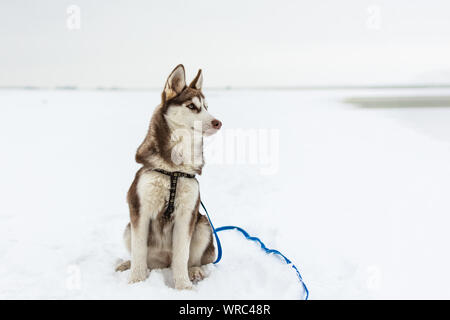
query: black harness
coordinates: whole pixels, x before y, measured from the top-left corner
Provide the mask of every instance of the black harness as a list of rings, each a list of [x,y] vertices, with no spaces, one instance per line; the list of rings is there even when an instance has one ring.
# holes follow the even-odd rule
[[[169,219],[174,210],[174,204],[178,179],[178,177],[193,178],[195,178],[195,174],[189,174],[182,172],[171,172],[160,169],[154,169],[152,170],[161,173],[170,177],[170,193],[168,205],[165,212],[164,213],[164,217]]]

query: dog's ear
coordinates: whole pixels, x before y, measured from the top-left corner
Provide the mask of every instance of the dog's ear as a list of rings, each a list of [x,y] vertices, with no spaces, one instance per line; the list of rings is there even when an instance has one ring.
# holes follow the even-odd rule
[[[168,78],[165,85],[164,91],[166,98],[166,99],[170,99],[176,96],[181,93],[182,90],[186,87],[185,74],[185,70],[183,65],[179,64],[171,73]]]
[[[202,88],[203,80],[202,70],[200,68],[196,76],[189,86],[190,88],[194,88],[200,90]]]

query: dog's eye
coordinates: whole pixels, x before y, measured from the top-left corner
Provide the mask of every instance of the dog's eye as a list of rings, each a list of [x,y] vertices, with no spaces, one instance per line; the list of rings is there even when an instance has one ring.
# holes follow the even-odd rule
[[[192,110],[196,109],[196,106],[192,103],[188,105],[187,104],[187,108],[191,109]]]

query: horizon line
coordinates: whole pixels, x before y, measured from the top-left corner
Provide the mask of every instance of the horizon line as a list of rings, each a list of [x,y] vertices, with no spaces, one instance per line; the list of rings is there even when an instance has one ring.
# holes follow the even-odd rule
[[[371,85],[310,85],[288,86],[229,86],[207,87],[204,89],[209,90],[338,90],[361,89],[439,89],[450,88],[450,83],[446,83],[424,84],[393,84]],[[23,86],[0,86],[0,90],[50,90],[73,91],[158,91],[163,89],[159,87],[131,87],[109,86],[103,86],[87,87],[71,85],[51,86],[41,86],[25,85]]]

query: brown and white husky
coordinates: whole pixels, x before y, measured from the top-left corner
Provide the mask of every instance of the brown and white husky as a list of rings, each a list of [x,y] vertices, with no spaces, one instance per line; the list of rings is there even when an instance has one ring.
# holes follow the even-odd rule
[[[168,77],[162,95],[162,100],[153,113],[147,135],[137,151],[135,160],[142,165],[135,177],[127,196],[130,213],[130,222],[126,227],[124,234],[125,245],[131,254],[131,261],[122,262],[115,270],[122,271],[131,269],[129,283],[146,280],[150,269],[172,267],[174,286],[178,289],[188,289],[192,287],[192,281],[202,280],[205,275],[202,265],[213,262],[215,254],[211,227],[206,217],[199,213],[200,195],[198,182],[195,178],[179,177],[176,188],[176,194],[172,213],[168,217],[165,213],[169,203],[170,176],[154,170],[162,170],[167,173],[180,172],[192,175],[201,174],[203,165],[203,136],[214,134],[220,129],[222,124],[208,112],[208,106],[202,91],[203,76],[201,69],[190,85],[186,85],[184,65],[178,65]]]

